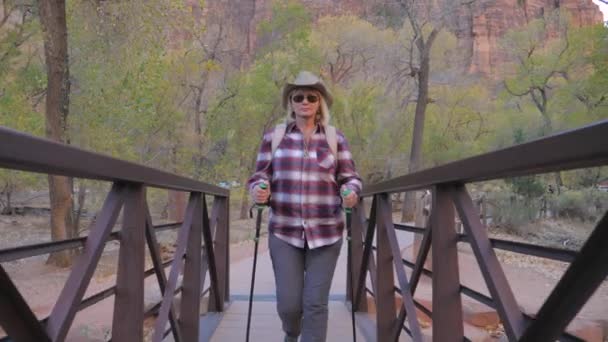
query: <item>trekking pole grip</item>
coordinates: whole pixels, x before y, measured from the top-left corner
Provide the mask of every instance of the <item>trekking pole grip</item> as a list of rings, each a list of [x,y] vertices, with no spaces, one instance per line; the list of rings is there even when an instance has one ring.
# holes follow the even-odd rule
[[[351,189],[345,188],[341,191],[342,198],[343,197],[345,197],[349,195],[352,191]],[[344,207],[345,213],[349,214],[352,213],[352,208],[348,208]]]

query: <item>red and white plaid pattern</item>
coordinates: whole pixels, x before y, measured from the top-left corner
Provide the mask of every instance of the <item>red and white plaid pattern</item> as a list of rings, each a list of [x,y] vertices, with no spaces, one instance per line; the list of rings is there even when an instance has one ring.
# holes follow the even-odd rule
[[[361,179],[355,169],[355,165],[346,140],[342,132],[337,131],[337,163],[327,142],[323,126],[318,125],[310,140],[306,153],[302,133],[293,122],[287,125],[285,136],[277,148],[273,159],[271,143],[273,133],[272,129],[265,133],[258,153],[255,172],[248,182],[249,189],[264,181],[269,182],[271,191],[269,232],[293,246],[304,248],[305,240],[311,249],[335,243],[342,237],[344,226],[340,193],[340,187],[344,185],[359,194],[362,188]]]

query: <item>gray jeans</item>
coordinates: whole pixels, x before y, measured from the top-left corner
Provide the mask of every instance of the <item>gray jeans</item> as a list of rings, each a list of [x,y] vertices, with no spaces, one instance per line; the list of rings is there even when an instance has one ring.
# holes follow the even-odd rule
[[[331,245],[313,249],[295,247],[279,239],[273,234],[269,234],[269,246],[275,277],[277,296],[277,310],[282,323],[283,329],[288,336],[295,337],[301,335],[301,342],[322,342],[326,340],[328,319],[328,301],[330,288],[341,246],[342,239]]]

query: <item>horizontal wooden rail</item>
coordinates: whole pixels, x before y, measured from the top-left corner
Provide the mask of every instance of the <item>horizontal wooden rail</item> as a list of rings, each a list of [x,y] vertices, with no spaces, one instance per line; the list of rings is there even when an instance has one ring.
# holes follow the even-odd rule
[[[113,182],[117,181],[138,183],[152,187],[171,189],[190,192],[194,191],[224,197],[229,196],[229,190],[213,185],[201,182],[149,167],[81,149],[0,126],[0,168],[10,169],[88,179],[103,180]]]
[[[86,243],[87,236],[76,238],[58,241],[27,245],[8,248],[0,250],[0,262],[8,262],[41,255],[72,249],[84,247]],[[173,223],[158,225],[155,226],[155,232],[158,232],[178,228],[181,222]],[[112,232],[106,242],[119,241],[119,232]]]
[[[521,242],[490,238],[490,242],[494,248],[522,254],[534,256],[542,258],[565,262],[571,262],[574,260],[578,253],[577,251],[559,248],[537,245]],[[410,232],[418,234],[424,234],[425,229],[403,224],[395,224],[395,230]],[[459,241],[469,243],[469,237],[465,234],[458,234]]]
[[[372,185],[363,187],[362,197],[383,193],[393,193],[430,188],[436,184],[459,183],[467,183],[535,174],[579,168],[599,166],[608,164],[608,119],[577,129],[545,137],[526,143],[450,163],[440,166],[399,177]]]

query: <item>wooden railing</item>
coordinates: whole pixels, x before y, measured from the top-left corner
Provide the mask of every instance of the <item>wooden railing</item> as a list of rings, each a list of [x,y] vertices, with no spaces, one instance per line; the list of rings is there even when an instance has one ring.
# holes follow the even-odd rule
[[[604,165],[608,165],[608,120],[588,126],[494,152],[466,159],[390,180],[364,188],[362,197],[373,197],[368,215],[361,200],[353,214],[352,231],[353,255],[352,279],[356,279],[353,296],[347,283],[347,296],[356,311],[363,312],[367,311],[367,294],[373,295],[376,307],[377,341],[397,341],[402,331],[406,331],[414,341],[423,341],[422,333],[415,308],[432,318],[432,336],[434,341],[462,341],[467,339],[464,333],[461,294],[495,308],[509,341],[581,341],[577,337],[565,332],[566,327],[608,275],[608,213],[605,213],[581,249],[577,252],[522,243],[490,239],[466,187],[467,183]],[[571,263],[569,267],[533,319],[521,311],[495,252],[495,248]],[[432,207],[428,227],[415,227],[393,223],[389,194],[427,189],[432,191]],[[457,247],[458,242],[470,243],[488,289],[490,297],[460,284]],[[409,231],[423,236],[415,264],[402,258],[396,235],[396,231]],[[414,297],[421,276],[432,277],[432,311],[418,303]],[[460,218],[466,234],[457,234],[455,227],[455,214]],[[433,271],[425,269],[424,265],[431,247]],[[397,294],[403,297],[400,312],[394,310]],[[404,266],[413,270],[408,280]],[[367,276],[371,279],[372,289],[366,287]],[[394,273],[399,286],[395,286]],[[372,245],[375,234],[376,246]]]
[[[27,341],[64,341],[77,312],[113,295],[115,296],[112,330],[112,341],[143,341],[143,319],[152,315],[157,315],[154,330],[153,341],[160,341],[171,332],[176,341],[198,341],[201,296],[209,295],[209,311],[221,312],[229,296],[229,192],[225,189],[136,164],[93,153],[0,127],[0,168],[107,181],[113,184],[102,207],[91,226],[89,235],[85,237],[0,250],[0,262],[6,262],[48,253],[77,248],[81,249],[71,269],[67,280],[49,316],[39,321],[5,270],[0,264],[0,325],[8,335],[2,340]],[[153,226],[145,192],[148,187],[170,189],[188,192],[190,196],[183,222]],[[83,299],[107,241],[120,241],[116,285]],[[177,244],[173,259],[162,263],[156,232],[178,228]],[[155,274],[162,294],[161,301],[144,312],[144,278]],[[145,250],[147,244],[154,267],[145,271]],[[123,216],[122,229],[118,232],[111,232],[122,208]],[[181,291],[180,315],[175,312],[172,298]],[[213,196],[213,207],[209,216],[206,196]],[[210,279],[210,287],[202,289],[207,272]],[[168,280],[164,269],[171,264]],[[170,330],[165,330],[166,322],[170,321]],[[177,282],[180,274],[184,274],[181,283]]]

